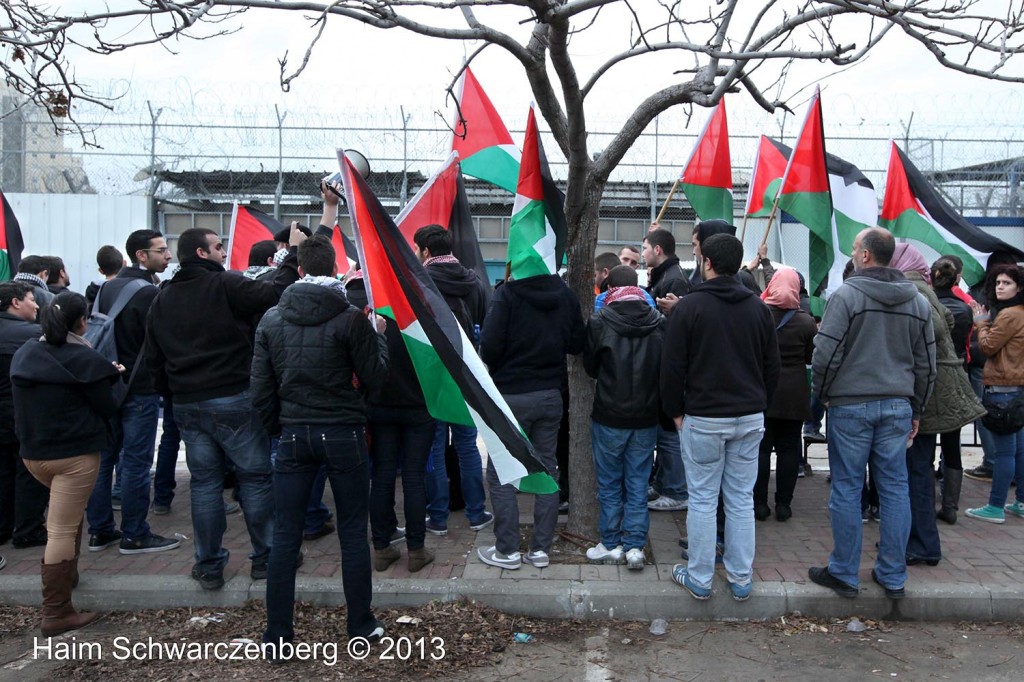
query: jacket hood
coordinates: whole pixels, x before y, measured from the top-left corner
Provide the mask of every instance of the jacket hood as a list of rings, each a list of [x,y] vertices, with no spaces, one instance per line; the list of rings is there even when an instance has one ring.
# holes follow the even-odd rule
[[[11,378],[14,383],[23,384],[49,383],[63,385],[90,384],[105,379],[114,380],[120,373],[98,353],[87,346],[68,343],[58,347],[45,342],[36,340],[27,342],[14,356],[11,367]]]
[[[190,256],[181,261],[179,269],[171,279],[166,281],[168,285],[177,283],[186,282],[200,278],[209,272],[226,272],[225,268],[221,265],[209,260],[202,259],[194,256]]]
[[[847,279],[845,283],[875,301],[887,306],[899,305],[913,299],[919,293],[916,285],[907,279],[902,272],[891,268],[879,268],[862,269]]]
[[[479,287],[479,279],[476,273],[466,268],[459,263],[431,263],[426,269],[440,291],[446,295],[458,298],[464,298],[468,296]]]
[[[558,275],[539,275],[520,280],[511,280],[504,285],[510,293],[520,298],[532,307],[539,310],[553,310],[558,308],[564,295],[563,290],[566,286]]]
[[[343,293],[330,287],[299,281],[288,286],[283,293],[277,307],[283,319],[288,322],[302,326],[318,326],[346,310],[350,305]]]
[[[608,325],[618,334],[622,336],[636,338],[646,337],[656,330],[663,319],[663,315],[644,301],[636,301],[630,300],[614,302],[604,307],[600,313]]]
[[[693,293],[705,293],[713,296],[729,304],[734,304],[755,296],[753,292],[738,281],[734,276],[718,276],[711,280],[705,281],[694,287]]]
[[[723,220],[717,219],[702,221],[698,223],[696,229],[698,237],[698,241],[702,243],[709,237],[716,234],[726,234],[735,236],[736,230],[735,226]]]

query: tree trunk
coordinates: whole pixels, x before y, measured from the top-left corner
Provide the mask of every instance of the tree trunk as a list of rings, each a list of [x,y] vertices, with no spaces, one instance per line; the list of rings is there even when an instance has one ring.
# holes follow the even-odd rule
[[[573,356],[569,363],[569,383],[570,403],[569,412],[570,434],[569,473],[570,497],[569,532],[598,541],[598,522],[599,508],[591,445],[591,411],[594,392],[594,382],[585,372],[580,358]],[[593,261],[597,240],[600,202],[605,183],[588,177],[584,188],[582,205],[573,205],[571,199],[567,201],[566,213],[570,234],[568,252],[569,267],[566,281],[579,297],[584,319],[588,319],[593,309]]]

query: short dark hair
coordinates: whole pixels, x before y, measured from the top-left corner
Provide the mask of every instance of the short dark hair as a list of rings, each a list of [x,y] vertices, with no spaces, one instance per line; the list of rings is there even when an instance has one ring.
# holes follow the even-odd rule
[[[21,281],[8,281],[0,283],[0,311],[6,312],[11,307],[13,300],[24,300],[27,294],[32,292],[32,287]]]
[[[65,265],[61,257],[57,256],[47,256],[45,257],[49,262],[47,284],[57,284],[60,279],[60,275],[61,271],[65,270]]]
[[[649,232],[644,239],[653,247],[661,247],[663,253],[668,256],[675,255],[676,242],[674,237],[671,232],[662,228]]]
[[[594,266],[595,270],[611,269],[621,265],[618,254],[610,252],[605,252],[596,256],[594,260]]]
[[[195,253],[197,249],[202,249],[205,253],[210,253],[209,246],[207,240],[207,235],[220,236],[214,231],[207,228],[190,228],[182,233],[178,240],[177,253],[179,262],[183,261],[188,258],[196,258]]]
[[[950,257],[942,257],[935,261],[930,268],[930,275],[933,287],[937,289],[946,289],[950,288],[956,284],[959,278],[956,264]]]
[[[861,246],[871,254],[874,261],[877,265],[884,267],[888,266],[892,259],[896,245],[895,239],[891,232],[880,228],[869,228],[864,234],[861,240]]]
[[[420,228],[414,233],[413,240],[417,247],[421,250],[429,250],[431,257],[447,255],[452,255],[452,241],[451,234],[441,226],[436,224],[432,224]]]
[[[330,241],[322,235],[316,235],[307,239],[299,246],[297,255],[298,265],[306,274],[314,276],[332,276],[336,262],[336,252]]]
[[[952,262],[955,267],[957,276],[963,274],[964,264],[962,258],[954,254],[947,254],[941,258]]]
[[[638,282],[638,274],[631,266],[619,264],[610,269],[609,274],[605,282],[609,288],[616,287],[633,286],[637,286]]]
[[[42,307],[39,314],[39,322],[47,343],[56,346],[65,345],[68,332],[72,330],[77,322],[86,316],[87,302],[84,296],[68,290],[64,290],[55,296],[50,304]]]
[[[126,248],[131,264],[137,264],[136,252],[139,250],[144,250],[149,248],[153,239],[160,238],[164,235],[158,231],[149,229],[142,229],[131,232],[126,241]]]
[[[248,256],[248,266],[265,266],[268,259],[273,257],[277,251],[277,243],[274,239],[258,241],[251,246]]]
[[[47,257],[35,255],[30,255],[22,258],[19,265],[18,272],[36,275],[44,271],[49,271],[51,264]]]
[[[985,281],[985,291],[989,307],[995,307],[998,302],[995,291],[996,287],[996,280],[999,275],[1004,275],[1008,277],[1016,283],[1018,287],[1018,293],[1024,289],[1024,269],[1015,264],[1004,263],[995,266],[988,274]]]
[[[102,274],[106,276],[116,275],[124,265],[124,258],[120,251],[113,245],[104,245],[97,251],[96,258],[97,264]]]
[[[854,273],[855,269],[855,262],[851,259],[846,262],[842,275],[843,282],[847,279]]]
[[[702,257],[710,261],[711,265],[717,275],[735,275],[739,270],[743,257],[743,246],[739,239],[731,235],[721,233],[710,236],[700,244]]]

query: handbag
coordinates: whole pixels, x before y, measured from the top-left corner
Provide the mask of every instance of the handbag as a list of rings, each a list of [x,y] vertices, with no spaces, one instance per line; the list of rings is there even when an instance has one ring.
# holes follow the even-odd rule
[[[982,424],[992,432],[998,435],[1009,435],[1017,432],[1024,428],[1024,393],[1020,393],[1010,403],[998,404],[991,401],[989,395],[985,395],[982,404],[988,413],[982,417]]]

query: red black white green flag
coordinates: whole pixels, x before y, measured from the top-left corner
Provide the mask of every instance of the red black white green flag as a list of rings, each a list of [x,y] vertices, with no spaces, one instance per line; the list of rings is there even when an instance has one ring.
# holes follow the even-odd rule
[[[246,270],[250,251],[253,245],[261,241],[273,239],[276,232],[285,227],[270,215],[252,208],[240,205],[236,202],[233,207],[228,243],[229,254],[227,266],[228,270],[242,271]]]
[[[5,195],[0,191],[0,204],[2,204],[2,212],[0,212],[0,281],[6,281],[11,280],[18,270],[24,246],[20,225]]]
[[[1020,248],[1012,246],[967,221],[947,203],[893,141],[888,169],[885,194],[879,224],[887,228],[897,237],[909,239],[928,246],[939,255],[958,255],[964,263],[963,278],[972,287],[984,279],[989,256],[995,252],[1006,252],[1024,260],[1024,253]]]
[[[347,201],[371,306],[399,328],[418,377],[430,415],[439,420],[477,428],[501,482],[514,484],[519,490],[532,493],[552,493],[559,488],[534,455],[533,449],[456,318],[399,229],[346,157],[342,153],[339,157]]]
[[[724,97],[712,112],[680,177],[680,187],[700,220],[720,219],[730,223],[734,222],[731,163],[725,102]]]

